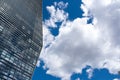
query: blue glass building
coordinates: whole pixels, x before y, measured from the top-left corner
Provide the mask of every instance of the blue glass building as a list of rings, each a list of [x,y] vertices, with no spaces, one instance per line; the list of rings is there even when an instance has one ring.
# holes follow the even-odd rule
[[[42,47],[42,8],[42,1],[40,0],[0,0],[0,80],[31,80],[32,75],[37,61]]]

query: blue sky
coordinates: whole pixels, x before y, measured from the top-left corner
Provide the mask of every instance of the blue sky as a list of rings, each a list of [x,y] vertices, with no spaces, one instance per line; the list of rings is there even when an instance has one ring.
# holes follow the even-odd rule
[[[120,39],[118,34],[120,28],[117,26],[120,26],[119,21],[120,20],[119,16],[120,12],[115,11],[119,11],[119,7],[120,1],[115,0],[117,1],[107,0],[108,1],[100,0],[65,0],[64,1],[58,0],[43,0],[43,34],[44,42],[43,49],[41,52],[40,58],[34,73],[32,80],[120,80],[120,75],[117,74],[120,69],[120,45],[119,41]],[[109,11],[114,11],[112,12]]]

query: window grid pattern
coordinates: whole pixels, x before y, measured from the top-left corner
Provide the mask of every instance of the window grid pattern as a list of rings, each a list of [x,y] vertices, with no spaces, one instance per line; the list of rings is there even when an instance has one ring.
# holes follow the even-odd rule
[[[41,15],[42,8],[41,10],[42,2],[41,0],[0,0],[0,80],[31,80],[31,77],[32,75],[37,61],[42,47],[42,22],[41,18],[42,14]]]

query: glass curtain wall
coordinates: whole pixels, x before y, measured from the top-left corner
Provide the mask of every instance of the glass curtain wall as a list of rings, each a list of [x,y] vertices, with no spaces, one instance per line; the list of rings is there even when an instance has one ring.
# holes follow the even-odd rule
[[[42,11],[42,1],[40,0],[0,0],[0,80],[31,80],[32,75],[37,61],[42,47]]]

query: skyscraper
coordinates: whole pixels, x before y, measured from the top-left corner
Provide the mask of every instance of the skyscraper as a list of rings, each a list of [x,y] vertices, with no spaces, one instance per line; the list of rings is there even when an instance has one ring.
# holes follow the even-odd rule
[[[0,80],[31,80],[31,77],[32,75],[37,61],[42,47],[42,19],[42,11],[42,1],[40,0],[0,0]]]

